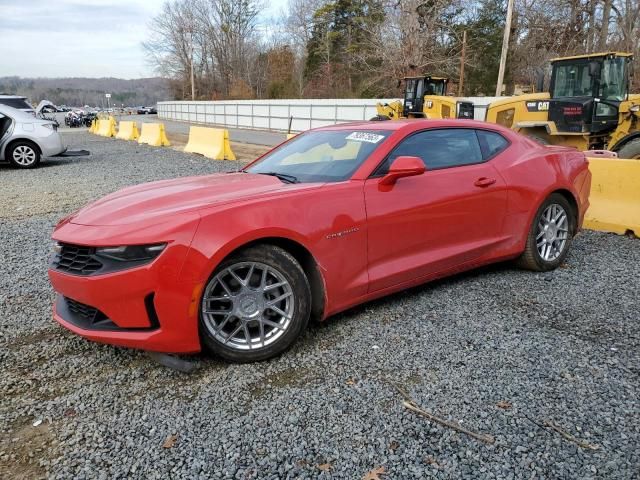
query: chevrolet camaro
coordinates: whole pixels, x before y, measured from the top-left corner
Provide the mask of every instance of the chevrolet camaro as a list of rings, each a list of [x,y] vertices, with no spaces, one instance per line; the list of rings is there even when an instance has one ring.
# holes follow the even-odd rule
[[[511,260],[529,270],[548,271],[562,264],[587,208],[591,180],[585,155],[571,148],[547,146],[496,125],[466,120],[408,120],[346,124],[312,130],[294,137],[237,172],[159,181],[133,186],[108,195],[61,220],[53,231],[54,249],[48,274],[56,294],[54,320],[74,332],[93,341],[160,352],[195,353],[205,349],[231,361],[246,362],[266,359],[287,350],[312,320],[322,320],[350,307],[425,282],[490,263]]]

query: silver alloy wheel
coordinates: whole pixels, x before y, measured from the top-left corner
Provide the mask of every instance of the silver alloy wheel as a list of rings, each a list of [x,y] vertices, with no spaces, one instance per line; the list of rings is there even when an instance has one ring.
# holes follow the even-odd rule
[[[275,342],[285,333],[293,318],[295,306],[295,300],[292,288],[282,273],[270,266],[259,262],[239,262],[228,267],[215,275],[206,286],[202,301],[202,315],[205,327],[213,338],[228,347],[238,350],[245,350],[262,348]]]
[[[569,234],[569,225],[567,212],[561,205],[553,203],[547,206],[539,219],[536,235],[536,242],[538,253],[543,260],[550,262],[556,260],[563,252],[565,248]]]
[[[36,153],[33,148],[27,145],[18,145],[13,151],[12,157],[15,162],[20,165],[25,166],[29,166],[33,164],[36,160]]]

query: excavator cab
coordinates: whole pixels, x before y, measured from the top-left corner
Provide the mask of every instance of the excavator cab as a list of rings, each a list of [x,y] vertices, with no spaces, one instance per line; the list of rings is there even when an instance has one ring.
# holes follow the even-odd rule
[[[549,111],[548,120],[554,122],[559,133],[573,134],[600,134],[616,129],[619,122],[619,110],[622,102],[628,99],[632,55],[623,53],[608,52],[603,54],[583,55],[552,60],[552,73],[550,85],[550,98],[548,106]]]
[[[404,78],[405,87],[403,109],[402,116],[408,118],[424,117],[425,96],[446,96],[447,91],[448,78],[425,76],[419,77],[408,77]]]

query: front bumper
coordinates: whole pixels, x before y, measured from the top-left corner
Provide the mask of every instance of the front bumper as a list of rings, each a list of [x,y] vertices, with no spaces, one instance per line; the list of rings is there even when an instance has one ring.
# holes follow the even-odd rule
[[[54,318],[58,323],[75,333],[90,340],[125,347],[169,353],[195,353],[201,350],[198,333],[197,308],[199,288],[190,284],[156,284],[153,272],[144,267],[93,277],[71,275],[50,269],[49,276],[54,289],[59,294],[53,308]],[[69,306],[78,304],[96,310],[96,314],[81,314]]]
[[[102,227],[73,224],[66,220],[59,224],[53,236],[55,240],[63,243],[88,246],[142,244],[154,243],[150,237],[168,245],[160,255],[149,263],[118,271],[64,271],[51,264],[47,274],[58,297],[53,308],[54,319],[67,329],[90,340],[125,347],[169,353],[195,353],[201,350],[198,328],[198,307],[202,283],[194,279],[180,276],[199,218],[187,218],[184,222],[172,221],[173,231],[161,224],[140,228],[136,225]]]

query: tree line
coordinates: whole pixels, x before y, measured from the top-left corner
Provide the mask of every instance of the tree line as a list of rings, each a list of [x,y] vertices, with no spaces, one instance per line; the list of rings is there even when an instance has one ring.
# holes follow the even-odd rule
[[[463,35],[466,31],[463,95],[492,95],[495,91],[507,6],[507,0],[291,0],[279,19],[267,22],[261,15],[261,0],[166,0],[160,13],[151,22],[151,35],[144,45],[152,64],[160,74],[170,79],[171,93],[177,99],[229,99],[395,97],[401,92],[398,80],[406,76],[428,74],[449,77],[454,84],[459,82]],[[539,73],[547,69],[550,58],[609,50],[627,51],[640,57],[640,2],[636,0],[515,0],[505,78],[506,94],[533,86]],[[635,91],[640,91],[640,73],[633,79]]]
[[[157,101],[166,100],[171,93],[168,89],[166,80],[161,78],[149,78],[128,80],[113,78],[24,78],[23,77],[0,77],[0,93],[25,95],[35,107],[41,100],[46,99],[57,105],[78,106],[88,105],[92,106],[105,107],[109,104],[105,96],[106,91],[111,93],[110,104],[120,106],[155,105]]]

